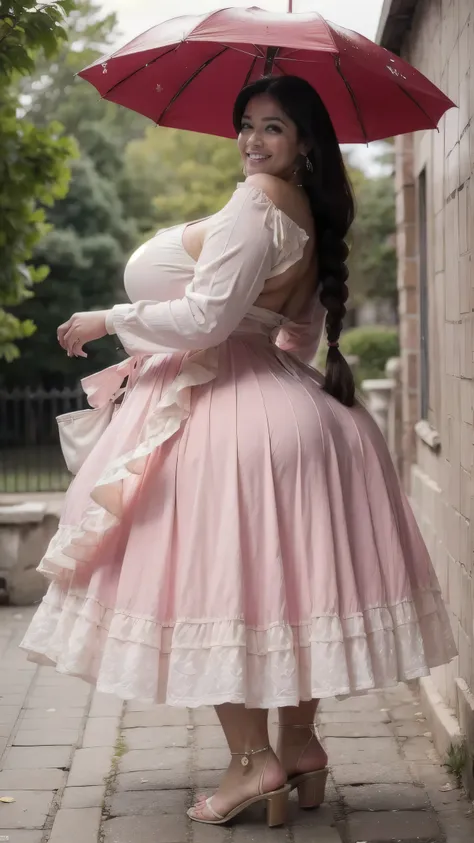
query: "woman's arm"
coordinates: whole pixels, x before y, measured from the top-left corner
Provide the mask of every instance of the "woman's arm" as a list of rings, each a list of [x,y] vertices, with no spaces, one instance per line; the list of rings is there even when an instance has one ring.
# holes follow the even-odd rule
[[[191,281],[182,299],[158,303],[145,301],[115,306],[107,315],[107,331],[117,334],[129,354],[143,353],[147,354],[180,350],[204,349],[220,344],[233,332],[260,294],[272,268],[274,255],[271,201],[262,201],[261,191],[248,188],[237,190],[224,208],[217,216],[210,232],[206,238]]]

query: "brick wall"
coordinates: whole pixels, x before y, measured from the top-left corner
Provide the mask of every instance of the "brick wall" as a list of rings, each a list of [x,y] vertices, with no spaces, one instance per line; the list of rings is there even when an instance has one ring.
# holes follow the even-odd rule
[[[410,29],[405,40],[402,55],[423,72],[460,106],[447,112],[437,132],[427,132],[396,139],[398,252],[403,388],[403,436],[402,473],[446,598],[460,656],[452,665],[435,671],[434,679],[445,700],[457,709],[456,679],[460,677],[474,690],[473,559],[474,490],[473,443],[473,337],[474,279],[472,253],[474,235],[474,0],[420,0]],[[428,234],[429,411],[426,425],[419,425],[420,409],[419,228],[418,224],[419,176],[424,168],[426,173]],[[432,448],[433,430],[439,434],[440,450]]]

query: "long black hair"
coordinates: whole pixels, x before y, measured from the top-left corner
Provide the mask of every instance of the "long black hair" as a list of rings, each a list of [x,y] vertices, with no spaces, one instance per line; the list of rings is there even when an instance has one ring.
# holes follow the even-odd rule
[[[333,125],[325,105],[313,87],[303,79],[293,76],[264,77],[242,89],[234,104],[233,121],[236,132],[240,134],[243,115],[250,100],[264,93],[275,99],[283,110],[296,125],[299,137],[309,148],[306,162],[302,158],[301,182],[307,194],[315,222],[318,266],[315,284],[320,290],[320,299],[327,312],[326,323],[328,350],[324,389],[348,407],[354,404],[355,389],[352,371],[339,349],[339,340],[346,312],[348,269],[346,263],[349,252],[345,239],[354,218],[355,207],[352,189]]]

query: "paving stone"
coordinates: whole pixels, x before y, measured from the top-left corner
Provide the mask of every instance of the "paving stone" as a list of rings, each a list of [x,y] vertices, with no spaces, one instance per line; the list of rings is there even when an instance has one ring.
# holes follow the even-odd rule
[[[0,704],[0,724],[6,724],[14,723],[18,717],[21,711],[21,706],[17,705],[1,706]]]
[[[268,828],[265,823],[265,817],[263,813],[259,822],[249,822],[247,818],[249,813],[247,811],[236,819],[232,837],[233,843],[286,843],[288,837],[285,828]]]
[[[162,748],[155,750],[131,750],[121,757],[119,761],[119,769],[121,773],[141,771],[142,770],[167,770],[184,769],[190,758],[189,751],[183,748]]]
[[[51,835],[49,839],[49,843],[80,843],[97,843],[99,835],[101,820],[101,808],[83,808],[79,809],[67,808],[61,808],[56,815],[53,826]]]
[[[410,738],[419,736],[422,737],[428,732],[429,726],[426,720],[419,722],[419,718],[415,720],[397,721],[393,723],[393,727],[395,734],[399,737],[405,737]]]
[[[417,689],[416,684],[411,687],[401,682],[397,687],[386,689],[381,693],[381,698],[392,705],[409,703],[417,701]]]
[[[357,843],[357,841],[366,841],[366,843],[383,843],[390,841],[417,841],[417,843],[432,843],[441,839],[440,829],[433,814],[425,811],[404,811],[396,812],[390,811],[388,812],[357,812],[350,815],[347,820],[347,839],[349,843]]]
[[[365,764],[361,763],[357,764],[340,764],[331,769],[337,785],[387,784],[396,783],[411,783],[413,779],[408,766],[402,763],[386,765],[378,763],[373,763]]]
[[[192,718],[195,725],[220,725],[214,708],[210,707],[201,707],[192,710]]]
[[[149,790],[176,790],[190,787],[190,773],[187,765],[181,765],[179,769],[175,767],[171,770],[144,770],[127,773],[119,773],[115,782],[115,786],[116,792],[140,791]]]
[[[41,843],[43,836],[43,831],[23,830],[18,830],[4,829],[0,828],[0,841],[8,841],[8,843]]]
[[[151,727],[128,729],[123,732],[125,742],[129,750],[146,749],[157,750],[163,747],[187,747],[189,738],[189,731],[183,726],[170,726],[168,727]]]
[[[341,837],[336,827],[324,826],[318,827],[317,830],[308,826],[302,826],[293,828],[293,837],[294,843],[341,843]]]
[[[83,737],[82,744],[82,748],[105,747],[115,746],[117,739],[120,722],[119,718],[109,717],[96,717],[88,720]]]
[[[366,711],[344,711],[340,712],[330,711],[323,711],[317,713],[317,722],[321,724],[336,723],[362,723],[367,722],[368,715]],[[376,710],[370,712],[370,721],[373,723],[390,723],[390,717],[388,711]]]
[[[61,707],[62,709],[71,707],[78,708],[87,706],[90,698],[90,690],[86,687],[85,692],[63,691],[57,688],[40,688],[34,691],[29,697],[25,704],[25,708],[29,709],[42,708],[57,708]]]
[[[175,708],[160,705],[144,711],[130,711],[127,705],[127,710],[123,720],[123,728],[157,727],[162,726],[187,726],[190,722],[190,716],[188,710]]]
[[[327,723],[319,725],[319,730],[321,738],[326,738],[330,737],[339,738],[389,738],[393,740],[393,734],[390,728],[386,723],[378,722],[373,723],[355,722],[347,722],[342,723]]]
[[[80,787],[72,786],[67,786],[64,791],[61,803],[61,808],[87,808],[102,807],[105,795],[105,785],[99,785],[95,786],[86,786]]]
[[[223,770],[228,767],[230,760],[229,750],[226,748],[209,748],[207,749],[199,749],[196,755],[195,762],[195,766],[196,770]]]
[[[38,710],[23,710],[21,714],[21,727],[29,730],[49,728],[55,727],[65,729],[72,729],[81,726],[84,720],[84,710],[80,709],[74,709],[73,711],[59,712],[55,709],[50,711],[46,710],[36,711]]]
[[[104,843],[153,843],[184,843],[187,839],[187,829],[188,821],[186,816],[179,817],[166,815],[149,817],[135,816],[115,818],[107,821],[104,825]]]
[[[84,714],[82,713],[72,716],[66,716],[55,712],[43,713],[39,716],[34,710],[29,710],[22,713],[20,721],[20,729],[28,731],[42,731],[55,729],[56,730],[80,730],[84,721]]]
[[[292,828],[304,826],[308,826],[315,830],[321,827],[327,827],[334,826],[334,814],[332,809],[329,805],[325,804],[316,810],[303,810],[299,809],[297,794],[292,794],[289,801],[288,820]]]
[[[63,785],[66,779],[66,773],[62,770],[50,768],[41,769],[36,769],[6,770],[0,772],[0,790],[8,794],[8,790],[57,790]]]
[[[397,763],[400,759],[396,742],[393,738],[328,738],[325,742],[325,748],[328,753],[331,766],[342,764],[357,763],[361,762],[368,763],[372,761],[377,762],[382,758],[385,763]]]
[[[110,773],[114,751],[113,747],[99,747],[95,748],[76,749],[68,779],[68,786],[87,786],[102,785],[105,779]]]
[[[89,717],[120,717],[123,710],[123,702],[115,696],[98,692],[95,692],[92,699],[91,707],[89,713]]]
[[[7,796],[14,798],[15,802],[7,804],[0,805],[0,818],[1,825],[5,828],[16,829],[20,828],[25,829],[41,829],[44,825],[56,792],[51,791],[15,790],[9,790]]]
[[[77,743],[79,735],[79,728],[73,729],[59,729],[54,727],[50,727],[43,730],[32,730],[20,728],[15,737],[13,744],[15,746],[31,747],[36,746],[73,746]]]
[[[232,830],[230,827],[222,826],[213,826],[191,822],[192,843],[225,843],[233,839],[232,834]]]
[[[152,816],[165,814],[183,816],[192,802],[188,790],[170,790],[163,791],[132,791],[115,794],[110,801],[110,817],[129,816]]]
[[[351,711],[364,712],[380,710],[384,706],[378,694],[369,694],[362,696],[356,696],[348,698],[344,700],[337,700],[333,698],[322,700],[318,708],[319,712],[346,712]]]
[[[467,806],[464,800],[464,810],[458,806],[443,810],[437,815],[442,828],[446,835],[446,843],[471,843],[474,839],[474,812],[466,810]]]
[[[127,711],[132,712],[141,712],[150,711],[154,710],[157,706],[153,703],[141,701],[142,700],[130,700],[125,703]]]
[[[26,691],[19,693],[6,693],[0,696],[0,708],[3,707],[17,706],[19,707],[23,706],[27,692]]]
[[[423,717],[421,710],[417,701],[413,702],[394,707],[390,709],[390,715],[392,720],[397,721],[401,721],[412,720],[417,712],[420,712],[419,716]]]
[[[426,763],[439,763],[439,758],[431,740],[425,737],[418,737],[408,738],[402,742],[402,752],[405,758],[409,761],[418,761]]]
[[[78,678],[58,673],[54,668],[42,667],[38,673],[35,682],[35,688],[45,688],[52,687],[71,692],[85,693],[87,691],[90,696],[91,688],[84,681]]]
[[[429,801],[424,788],[411,784],[376,784],[357,787],[346,787],[342,789],[342,795],[348,809],[356,811],[391,811],[423,809],[429,807]]]
[[[427,762],[409,762],[408,766],[411,772],[413,780],[419,782],[425,786],[438,787],[442,787],[450,782],[455,786],[455,780],[439,762],[435,764]]]
[[[3,770],[26,769],[35,769],[40,767],[47,768],[68,768],[70,762],[71,750],[69,747],[57,746],[43,746],[39,747],[13,747],[8,750],[2,761]]]
[[[220,726],[196,726],[193,732],[196,741],[196,745],[201,749],[206,748],[217,748],[221,749],[225,747],[225,739],[223,731]]]

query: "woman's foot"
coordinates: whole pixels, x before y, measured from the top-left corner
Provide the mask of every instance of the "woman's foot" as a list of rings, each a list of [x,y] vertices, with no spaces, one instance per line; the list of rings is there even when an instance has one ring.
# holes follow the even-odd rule
[[[318,738],[313,724],[303,725],[288,725],[280,724],[277,751],[277,755],[289,779],[297,775],[323,770],[327,767],[328,757]]]
[[[225,817],[235,808],[253,797],[278,790],[286,783],[287,776],[278,758],[270,747],[258,751],[254,751],[246,755],[233,755],[229,766],[216,792],[211,798],[212,812],[204,797],[200,797],[191,810],[190,816],[200,820],[216,821],[216,816]]]

